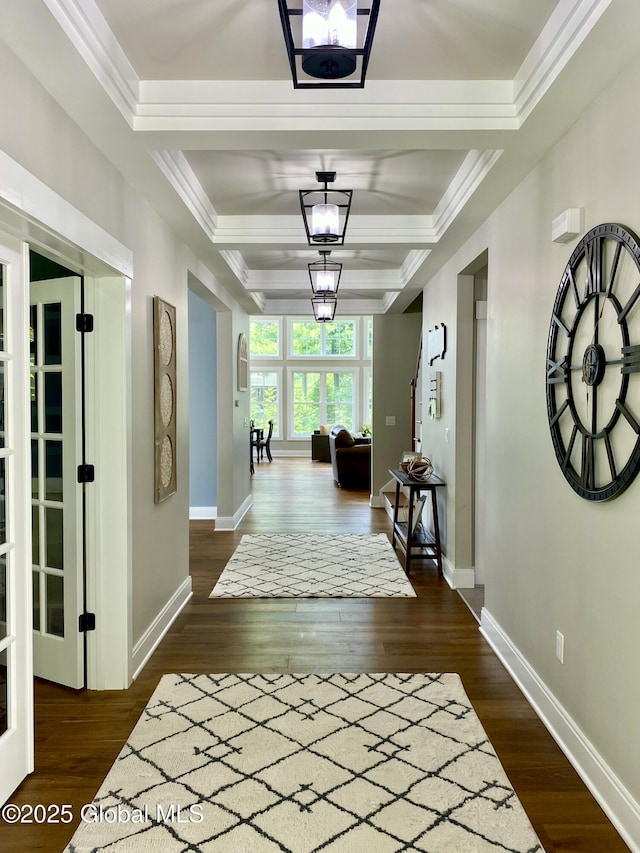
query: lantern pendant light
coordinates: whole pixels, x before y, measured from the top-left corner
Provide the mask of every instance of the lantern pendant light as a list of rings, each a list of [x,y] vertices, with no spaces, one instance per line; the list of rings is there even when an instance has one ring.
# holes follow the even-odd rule
[[[313,262],[308,264],[309,275],[313,294],[317,296],[325,295],[330,296],[335,296],[338,290],[342,269],[342,264],[328,260],[331,251],[327,249],[320,249],[321,260]]]
[[[294,88],[363,88],[379,10],[380,0],[373,0],[362,6],[355,0],[301,0],[303,8],[290,8],[291,0],[278,0],[278,4],[293,81]]]
[[[329,188],[328,184],[335,181],[336,172],[318,172],[316,176],[318,182],[325,184],[322,188],[311,190],[303,190],[299,191],[301,209],[309,245],[330,243],[336,245],[343,245],[353,194],[353,190],[337,190]]]
[[[334,297],[316,297],[311,300],[315,320],[319,322],[331,322],[334,318],[337,305],[337,299]]]

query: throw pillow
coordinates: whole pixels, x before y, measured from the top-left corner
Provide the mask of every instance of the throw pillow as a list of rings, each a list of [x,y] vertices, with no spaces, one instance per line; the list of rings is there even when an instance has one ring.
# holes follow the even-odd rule
[[[355,445],[355,441],[352,436],[350,432],[345,429],[341,429],[337,434],[335,438],[335,444],[336,448],[341,447],[352,447]]]

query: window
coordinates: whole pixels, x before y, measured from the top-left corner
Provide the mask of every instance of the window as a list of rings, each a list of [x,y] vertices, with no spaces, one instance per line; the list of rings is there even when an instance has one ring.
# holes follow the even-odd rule
[[[342,424],[350,429],[354,429],[355,397],[355,371],[301,371],[293,370],[291,374],[291,414],[290,423],[291,437],[308,437],[322,422],[329,425]]]
[[[373,318],[368,316],[365,320],[365,329],[366,345],[365,358],[372,358],[373,352]]]
[[[313,321],[301,321],[293,320],[290,325],[291,345],[291,356],[296,357],[331,357],[354,358],[357,352],[356,329],[356,321],[352,318],[326,323],[320,323]]]
[[[273,420],[274,424],[273,438],[280,438],[280,371],[271,371],[251,371],[250,416],[257,426],[261,426],[266,429],[269,420]]]
[[[272,319],[264,319],[252,320],[250,324],[250,353],[253,358],[281,358],[281,321],[277,318]]]

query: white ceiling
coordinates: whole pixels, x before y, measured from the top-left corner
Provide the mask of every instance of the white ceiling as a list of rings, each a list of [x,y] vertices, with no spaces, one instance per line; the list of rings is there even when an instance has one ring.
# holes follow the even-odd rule
[[[344,248],[334,248],[331,258],[344,262],[338,313],[370,313],[405,310],[428,278],[536,163],[636,50],[640,18],[633,0],[382,0],[366,85],[363,90],[293,90],[276,0],[21,0],[21,4],[2,0],[4,39],[110,159],[194,248],[245,309],[253,313],[310,313],[307,263],[318,259],[317,250],[307,245],[299,209],[298,190],[316,187],[316,170],[336,170],[336,188],[354,189],[352,212]]]

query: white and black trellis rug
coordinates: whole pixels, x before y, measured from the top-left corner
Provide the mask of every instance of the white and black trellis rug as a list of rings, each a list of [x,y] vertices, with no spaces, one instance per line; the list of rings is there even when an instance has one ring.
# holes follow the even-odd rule
[[[495,851],[536,853],[543,850],[466,695],[457,674],[271,674],[165,675],[90,807],[65,853],[355,853],[481,853]]]
[[[414,597],[415,592],[385,534],[353,534],[331,535],[292,533],[288,534],[256,534],[244,535],[211,593],[211,598],[224,597]]]

